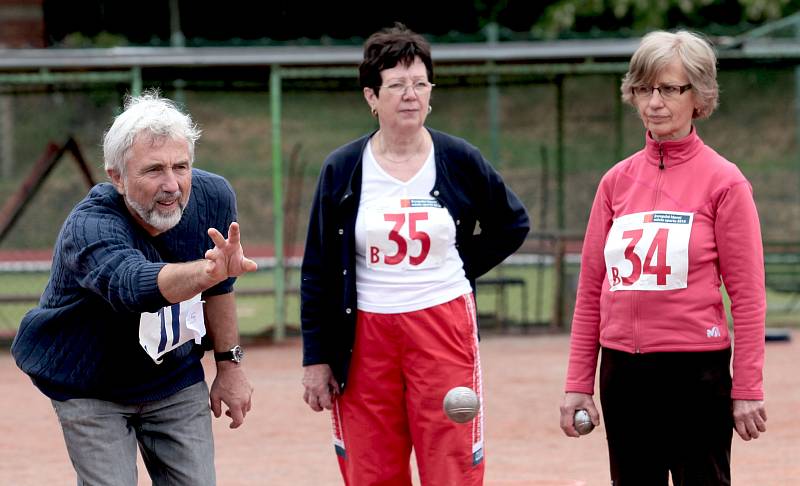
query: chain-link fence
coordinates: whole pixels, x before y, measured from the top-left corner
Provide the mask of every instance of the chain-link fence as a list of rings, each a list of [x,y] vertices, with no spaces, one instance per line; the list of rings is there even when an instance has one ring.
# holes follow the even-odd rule
[[[479,307],[515,323],[551,323],[556,301],[568,305],[574,291],[574,258],[598,181],[615,162],[643,146],[643,127],[631,108],[619,105],[619,74],[557,76],[522,74],[497,76],[497,132],[492,125],[490,89],[486,76],[452,75],[437,77],[428,126],[462,137],[477,146],[496,167],[527,206],[533,222],[534,234],[520,253],[527,256],[489,276],[524,281],[524,285],[490,286],[479,297]],[[706,143],[739,166],[753,184],[766,241],[800,241],[800,159],[797,154],[797,127],[794,66],[771,65],[722,68],[720,76],[721,104],[709,120],[698,122],[698,132]],[[184,80],[176,92],[172,82],[144,79],[144,87],[159,86],[165,95],[182,101],[204,132],[196,148],[196,166],[228,177],[236,191],[245,246],[259,257],[272,254],[273,230],[270,100],[267,81],[231,79],[211,70],[208,75],[221,77]],[[128,86],[110,83],[87,86],[76,84],[0,88],[0,201],[8,201],[19,189],[50,141],[60,144],[72,135],[98,180],[103,180],[100,141]],[[321,162],[331,150],[377,127],[354,78],[284,79],[282,88],[282,145],[284,156],[285,244],[287,256],[301,255],[309,206]],[[87,191],[76,165],[66,156],[46,179],[0,247],[3,260],[14,260],[9,251],[50,248],[68,211]],[[255,295],[241,297],[240,318],[254,320],[250,333],[259,334],[272,325],[270,272],[242,278],[239,288],[254,288]],[[0,273],[0,296],[38,295],[44,287],[46,272],[22,273],[16,271]],[[0,329],[12,333],[22,314],[34,302],[0,301]],[[547,241],[571,236],[571,243],[563,247],[568,256],[567,278],[554,284],[553,263],[559,255]],[[287,321],[292,326],[298,323],[296,294],[288,294]],[[296,269],[289,272],[287,289],[297,288]],[[559,287],[568,293],[557,299]]]

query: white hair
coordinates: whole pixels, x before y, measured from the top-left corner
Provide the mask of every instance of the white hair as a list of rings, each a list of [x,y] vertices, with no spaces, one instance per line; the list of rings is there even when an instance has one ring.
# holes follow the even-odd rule
[[[189,163],[193,163],[195,142],[199,139],[201,132],[188,114],[181,113],[173,101],[160,96],[158,90],[147,90],[141,96],[133,97],[127,97],[124,107],[124,111],[115,118],[113,124],[105,134],[103,144],[104,166],[106,170],[116,171],[124,178],[126,174],[126,162],[127,154],[134,143],[137,136],[143,134],[154,139],[167,137],[178,140],[183,139],[187,141],[189,150]]]

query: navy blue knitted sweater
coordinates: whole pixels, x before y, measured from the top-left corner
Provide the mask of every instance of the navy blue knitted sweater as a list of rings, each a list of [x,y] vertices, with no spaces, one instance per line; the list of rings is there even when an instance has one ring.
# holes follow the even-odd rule
[[[138,403],[161,399],[204,379],[200,360],[204,352],[203,347],[190,341],[166,355],[160,365],[156,364],[140,346],[138,337],[140,312],[154,312],[169,304],[158,290],[157,275],[166,263],[203,259],[205,251],[214,246],[205,230],[213,226],[226,235],[231,222],[236,220],[235,194],[226,179],[194,168],[189,202],[180,223],[170,230],[155,237],[150,236],[131,216],[121,196],[110,183],[99,184],[74,208],[63,224],[55,246],[50,278],[37,307],[25,314],[12,346],[12,352],[18,366],[31,377],[35,385],[48,397],[58,400],[73,398],[95,398],[122,403]],[[204,296],[231,293],[235,279],[229,279],[204,292]]]

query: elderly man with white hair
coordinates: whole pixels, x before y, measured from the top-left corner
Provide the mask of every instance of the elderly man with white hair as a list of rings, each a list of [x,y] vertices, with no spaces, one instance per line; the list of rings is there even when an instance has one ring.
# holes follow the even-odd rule
[[[129,99],[123,112],[115,119],[104,140],[105,169],[112,183],[97,184],[69,214],[55,244],[51,275],[38,306],[25,315],[11,349],[17,363],[43,393],[50,398],[61,425],[70,458],[80,485],[137,485],[136,449],[138,445],[154,485],[211,485],[215,483],[214,452],[209,406],[218,418],[225,403],[232,429],[240,426],[251,407],[252,388],[242,369],[233,286],[236,276],[255,270],[257,265],[242,254],[234,191],[224,178],[193,168],[194,145],[200,134],[192,119],[154,91]],[[208,347],[214,348],[218,371],[209,393],[200,361]]]

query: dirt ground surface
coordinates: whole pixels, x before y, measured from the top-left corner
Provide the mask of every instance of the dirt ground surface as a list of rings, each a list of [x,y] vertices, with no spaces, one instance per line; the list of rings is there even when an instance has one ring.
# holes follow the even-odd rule
[[[568,335],[538,336],[485,336],[481,344],[485,397],[486,485],[576,486],[609,485],[604,428],[578,439],[565,438],[558,426],[558,409],[567,360]],[[255,389],[254,406],[242,429],[230,430],[227,419],[214,419],[218,481],[221,486],[302,485],[342,485],[331,441],[331,428],[328,413],[314,413],[302,402],[300,340],[293,338],[280,345],[251,345],[247,348],[246,367]],[[9,353],[1,352],[0,363],[0,486],[74,485],[76,481],[53,410],[49,402],[16,367]],[[800,355],[800,333],[795,332],[790,342],[767,342],[767,364],[765,374],[769,431],[759,439],[745,443],[734,434],[732,457],[733,484],[741,486],[783,486],[800,484],[800,381],[797,362]],[[664,433],[656,423],[643,426],[643,432]],[[151,484],[145,470],[140,466],[140,485]],[[208,375],[213,378],[213,364],[206,362]]]

